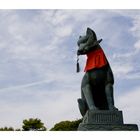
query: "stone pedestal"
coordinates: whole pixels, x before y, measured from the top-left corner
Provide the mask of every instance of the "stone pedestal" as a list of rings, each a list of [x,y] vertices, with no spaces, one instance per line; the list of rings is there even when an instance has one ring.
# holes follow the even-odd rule
[[[123,122],[123,118],[122,111],[118,111],[102,110],[98,110],[96,111],[87,111],[84,117],[83,118],[82,124],[81,122],[79,125],[78,130],[81,131],[104,131],[102,130],[107,131],[138,131],[138,128],[136,124],[124,124]]]

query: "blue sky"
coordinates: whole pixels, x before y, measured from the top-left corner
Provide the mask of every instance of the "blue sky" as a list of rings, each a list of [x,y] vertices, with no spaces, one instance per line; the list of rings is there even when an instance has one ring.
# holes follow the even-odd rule
[[[85,55],[80,57],[81,72],[77,74],[76,71],[76,60],[77,40],[80,35],[85,34],[86,28],[89,27],[93,29],[97,34],[98,39],[103,38],[101,45],[106,54],[112,68],[115,77],[114,94],[116,107],[123,111],[124,119],[124,123],[137,123],[140,127],[140,110],[139,108],[140,104],[139,100],[140,96],[139,94],[140,90],[140,66],[139,62],[140,58],[140,10],[0,10],[0,80],[0,127],[8,126],[12,126],[15,128],[21,128],[22,120],[32,117],[38,117],[44,122],[47,128],[51,128],[56,123],[65,120],[73,120],[81,118],[76,99],[80,97],[80,86],[81,80],[84,74],[83,70],[86,59]]]

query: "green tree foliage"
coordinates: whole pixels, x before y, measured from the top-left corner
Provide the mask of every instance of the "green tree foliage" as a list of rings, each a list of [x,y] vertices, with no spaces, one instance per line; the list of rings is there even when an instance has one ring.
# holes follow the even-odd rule
[[[0,128],[0,131],[14,131],[14,128],[12,127],[3,127],[5,128]]]
[[[79,123],[81,123],[82,119],[78,119],[80,120],[70,121],[62,121],[54,125],[54,127],[49,131],[76,131],[78,127]]]
[[[26,120],[28,119],[23,120],[23,127],[22,125],[23,131],[46,131],[47,130],[45,126],[44,127],[44,123],[42,123],[40,119],[34,118],[36,119],[30,118],[31,119]]]
[[[16,129],[14,130],[16,131],[22,131],[22,130],[18,128]]]

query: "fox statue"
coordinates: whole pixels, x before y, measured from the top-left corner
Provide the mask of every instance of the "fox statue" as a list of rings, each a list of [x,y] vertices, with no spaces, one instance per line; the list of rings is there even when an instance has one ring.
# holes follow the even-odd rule
[[[112,70],[103,50],[100,45],[100,43],[102,40],[103,39],[97,40],[97,38],[95,33],[92,29],[88,28],[87,27],[86,35],[84,36],[80,36],[77,43],[78,45],[77,56],[82,55],[87,55],[87,60],[86,65],[84,71],[85,72],[84,76],[82,80],[81,87],[81,98],[78,99],[78,103],[80,112],[81,112],[82,116],[84,116],[87,110],[117,110],[117,109],[114,105],[113,90],[114,78]]]

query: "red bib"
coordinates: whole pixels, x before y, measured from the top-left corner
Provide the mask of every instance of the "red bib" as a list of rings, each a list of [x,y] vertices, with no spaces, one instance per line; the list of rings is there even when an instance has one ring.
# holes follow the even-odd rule
[[[102,49],[97,49],[99,50],[92,51],[87,54],[87,60],[85,68],[84,72],[85,71],[86,72],[87,71],[95,68],[99,68],[105,66],[107,63],[105,55]]]

